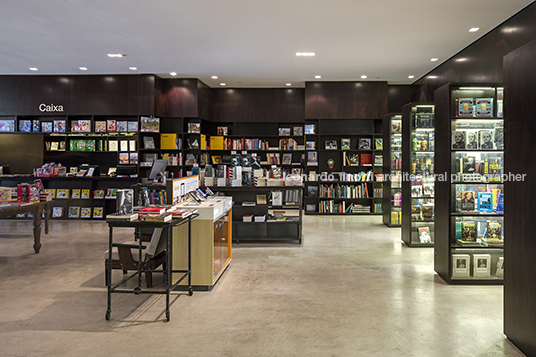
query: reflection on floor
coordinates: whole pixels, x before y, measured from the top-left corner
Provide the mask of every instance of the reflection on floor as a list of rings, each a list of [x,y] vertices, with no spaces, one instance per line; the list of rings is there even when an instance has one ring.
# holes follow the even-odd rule
[[[49,236],[43,235],[41,254],[33,254],[30,221],[0,220],[0,339],[1,355],[90,356],[107,355],[241,356],[523,356],[502,334],[502,286],[447,286],[433,273],[433,248],[407,248],[400,242],[400,230],[387,228],[380,224],[380,217],[308,217],[304,218],[304,246],[284,247],[256,247],[234,246],[232,264],[212,292],[197,292],[191,297],[182,294],[173,296],[170,322],[164,323],[165,298],[160,296],[113,294],[112,319],[105,321],[106,291],[104,286],[103,253],[107,248],[107,229],[104,222],[53,221]],[[121,271],[114,271],[114,281],[122,276]],[[120,232],[129,240],[130,230]]]

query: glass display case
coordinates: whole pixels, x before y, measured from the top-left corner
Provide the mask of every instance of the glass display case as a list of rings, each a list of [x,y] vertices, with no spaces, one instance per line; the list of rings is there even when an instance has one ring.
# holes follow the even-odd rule
[[[446,202],[441,201],[441,206],[448,207],[436,221],[436,232],[443,232],[437,224],[440,219],[445,235],[435,253],[447,255],[436,257],[436,270],[449,283],[475,283],[502,283],[504,272],[504,257],[503,253],[504,231],[504,125],[502,105],[503,89],[494,85],[484,86],[448,85],[448,90],[440,87],[436,103],[439,117],[439,106],[446,107],[448,118],[440,125],[446,125],[442,138],[437,140],[438,147],[446,144],[449,154],[446,158],[438,157],[436,167],[438,172],[448,174],[448,180],[436,181],[437,197],[446,197]],[[443,260],[447,263],[443,268],[437,265]]]
[[[402,219],[402,118],[401,114],[389,114],[384,117],[384,153],[383,168],[384,175],[384,198],[383,202],[384,208],[383,223],[389,227],[401,227]]]
[[[434,120],[434,104],[424,104],[409,103],[402,108],[402,119],[403,133],[402,137],[403,147],[403,172],[408,174],[402,183],[402,195],[403,199],[402,210],[402,239],[409,247],[416,247],[433,246],[435,233],[434,220],[435,187],[434,164],[435,137]]]

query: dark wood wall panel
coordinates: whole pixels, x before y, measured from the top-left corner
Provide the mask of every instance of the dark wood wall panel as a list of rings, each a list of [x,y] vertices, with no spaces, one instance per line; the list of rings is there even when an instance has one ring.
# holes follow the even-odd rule
[[[0,165],[10,165],[11,173],[24,174],[29,174],[33,173],[33,169],[43,166],[43,134],[0,134]]]
[[[198,117],[207,120],[211,120],[212,116],[211,106],[212,104],[212,89],[207,85],[201,81],[198,80]]]
[[[167,117],[199,117],[198,106],[198,79],[159,79],[157,82],[155,95],[156,101],[156,115]]]
[[[413,84],[418,87],[414,94],[412,101],[428,102],[433,100],[433,91],[444,84],[452,82],[471,83],[501,83],[503,79],[503,57],[511,51],[535,39],[536,35],[536,1],[466,48]],[[436,78],[428,78],[432,75]]]
[[[151,85],[151,75],[105,75],[101,76],[85,75],[53,76],[30,75],[26,76],[0,76],[0,115],[37,115],[48,114],[71,115],[129,115],[154,114],[154,85]],[[63,112],[49,113],[43,113],[38,110],[41,103],[63,105]]]
[[[213,100],[212,105],[212,121],[217,122],[304,122],[304,90],[299,88],[273,89],[266,88],[262,89],[230,89],[212,89]]]
[[[505,182],[505,225],[504,229],[505,243],[504,255],[506,265],[504,283],[504,334],[528,356],[536,356],[536,243],[534,235],[534,220],[536,209],[536,167],[533,162],[536,155],[535,139],[536,135],[536,75],[536,40],[516,50],[504,57],[504,76],[505,150],[505,173],[527,174],[525,181],[516,182],[512,181]]]
[[[401,112],[401,108],[412,101],[412,86],[408,85],[388,85],[388,109],[389,113],[396,113]]]
[[[388,113],[388,87],[387,82],[306,82],[305,93],[305,119],[346,119],[359,118],[368,119],[381,118]]]

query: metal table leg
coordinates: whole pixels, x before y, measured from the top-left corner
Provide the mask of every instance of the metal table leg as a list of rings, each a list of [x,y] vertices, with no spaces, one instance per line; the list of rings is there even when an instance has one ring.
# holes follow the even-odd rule
[[[107,278],[108,283],[107,288],[107,303],[106,320],[110,320],[111,310],[111,291],[112,281],[111,283],[112,275],[112,245],[113,229],[110,225],[109,230],[109,240],[108,261],[108,267],[106,272],[108,279]]]

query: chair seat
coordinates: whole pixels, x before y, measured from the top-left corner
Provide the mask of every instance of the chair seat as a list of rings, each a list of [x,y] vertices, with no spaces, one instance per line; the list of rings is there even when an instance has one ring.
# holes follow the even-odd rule
[[[112,248],[112,261],[119,260],[119,257],[118,248]],[[104,258],[106,261],[109,257],[109,252],[107,249],[104,254]]]

